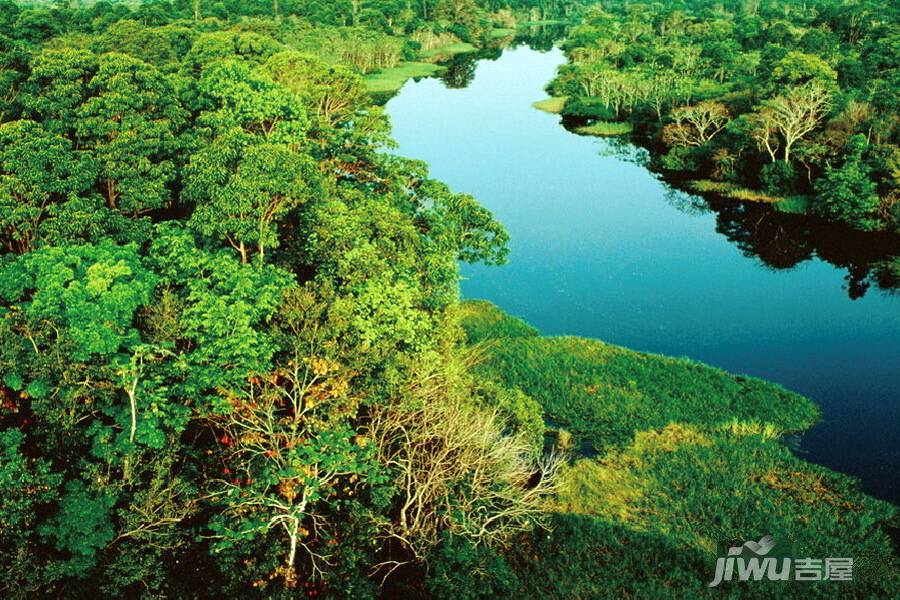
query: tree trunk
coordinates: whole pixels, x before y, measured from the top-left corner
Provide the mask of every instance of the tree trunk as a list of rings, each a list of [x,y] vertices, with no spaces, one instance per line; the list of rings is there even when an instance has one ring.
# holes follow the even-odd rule
[[[290,546],[289,554],[287,560],[287,568],[293,571],[296,554],[299,530],[299,519],[295,518],[292,518],[289,532]]]

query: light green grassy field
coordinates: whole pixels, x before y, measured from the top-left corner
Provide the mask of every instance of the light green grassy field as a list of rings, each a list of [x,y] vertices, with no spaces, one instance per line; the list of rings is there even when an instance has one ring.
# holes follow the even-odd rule
[[[489,35],[490,39],[499,39],[507,37],[513,36],[517,33],[517,29],[509,28],[499,28],[491,31]]]
[[[733,183],[707,180],[694,180],[687,183],[688,188],[697,193],[712,193],[721,195],[730,198],[743,201],[771,203],[780,203],[785,202],[785,199],[767,194],[764,192],[743,187]]]
[[[627,135],[633,131],[633,127],[630,123],[624,122],[613,122],[599,121],[589,125],[577,128],[576,132],[583,135],[589,135],[603,137],[610,136]]]
[[[433,76],[441,70],[440,66],[432,63],[424,62],[404,62],[396,67],[384,70],[368,75],[364,79],[367,90],[372,93],[384,93],[397,91],[411,78]]]
[[[420,52],[421,59],[430,60],[445,60],[459,54],[474,52],[478,49],[472,44],[464,42],[460,42],[443,46]]]
[[[565,97],[553,97],[535,102],[531,105],[536,109],[553,114],[559,114],[563,111],[567,98]]]
[[[754,581],[759,597],[886,597],[900,589],[900,575],[890,566],[896,558],[886,528],[898,515],[895,507],[862,494],[854,479],[799,459],[783,442],[784,433],[806,431],[819,417],[813,402],[778,385],[750,377],[735,375],[696,362],[632,351],[596,340],[570,337],[541,337],[534,328],[482,300],[463,303],[461,324],[482,358],[478,372],[486,379],[525,393],[542,405],[549,428],[569,430],[577,443],[552,505],[552,531],[521,540],[514,551],[520,593],[527,597],[543,597],[549,589],[560,597],[719,597],[737,589],[713,590],[707,588],[723,543],[773,535],[783,556],[822,558],[844,556],[864,557],[852,581],[838,588],[834,582]],[[557,444],[569,435],[548,436],[548,444]]]

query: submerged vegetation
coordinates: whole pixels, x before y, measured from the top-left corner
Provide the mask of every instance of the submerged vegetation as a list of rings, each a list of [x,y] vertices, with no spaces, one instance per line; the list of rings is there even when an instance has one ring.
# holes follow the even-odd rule
[[[503,264],[508,235],[486,208],[429,176],[426,164],[392,155],[389,125],[370,93],[394,91],[407,78],[436,72],[436,61],[502,39],[522,24],[574,20],[588,3],[563,0],[318,1],[93,3],[81,8],[0,1],[0,463],[0,593],[5,597],[343,598],[390,597],[581,597],[703,594],[718,543],[766,532],[794,541],[805,556],[866,556],[872,561],[838,592],[886,596],[898,589],[887,528],[895,508],[860,494],[851,479],[803,462],[781,444],[783,435],[808,429],[819,416],[811,402],[778,386],[686,361],[637,353],[592,340],[540,337],[533,328],[485,303],[459,303],[458,262]],[[840,166],[824,175],[836,188],[856,185],[855,172]],[[773,586],[797,595],[835,593],[831,586]]]

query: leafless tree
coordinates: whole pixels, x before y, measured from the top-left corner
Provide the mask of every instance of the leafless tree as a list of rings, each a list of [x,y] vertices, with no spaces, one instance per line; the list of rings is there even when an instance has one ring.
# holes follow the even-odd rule
[[[692,106],[685,106],[674,109],[671,114],[674,122],[666,126],[663,131],[663,138],[666,143],[673,146],[702,146],[708,142],[724,129],[730,118],[727,108],[721,103],[709,101],[705,101]]]
[[[399,515],[383,525],[387,536],[397,539],[417,558],[422,558],[428,549],[438,542],[442,531],[449,531],[479,544],[503,545],[513,533],[532,527],[544,511],[546,498],[555,491],[558,473],[563,463],[559,456],[553,455],[534,460],[532,447],[522,435],[505,435],[502,419],[497,412],[472,405],[471,401],[448,394],[436,380],[429,380],[413,392],[405,402],[374,409],[367,435],[373,439],[381,463],[396,473],[396,487],[400,490]]]
[[[797,142],[817,128],[831,109],[831,94],[818,83],[811,82],[794,88],[783,95],[775,98],[766,103],[765,107],[768,111],[768,117],[775,129],[780,135],[784,142],[784,162],[790,162],[791,147]]]

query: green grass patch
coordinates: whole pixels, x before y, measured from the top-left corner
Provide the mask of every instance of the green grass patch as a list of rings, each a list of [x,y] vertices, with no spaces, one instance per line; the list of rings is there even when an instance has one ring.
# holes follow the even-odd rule
[[[507,314],[488,301],[478,300],[470,300],[460,304],[460,318],[469,343],[474,344],[489,340],[526,337],[536,337],[540,334],[537,329],[518,318]]]
[[[366,76],[364,80],[367,91],[371,93],[397,92],[410,78],[433,76],[440,71],[441,67],[433,63],[421,62],[404,62],[396,67],[380,71]]]
[[[799,558],[856,557],[853,582],[827,582],[765,581],[752,584],[761,597],[898,597],[900,574],[891,566],[896,559],[886,526],[897,519],[896,507],[860,493],[855,479],[799,459],[781,441],[782,433],[804,431],[819,418],[814,403],[777,385],[753,378],[733,375],[696,362],[636,352],[594,340],[568,337],[538,337],[533,328],[480,300],[462,305],[462,324],[471,342],[480,342],[485,351],[479,370],[485,379],[525,393],[542,405],[547,416],[593,444],[600,453],[593,457],[578,454],[563,475],[558,495],[550,507],[553,528],[518,540],[507,559],[515,572],[514,590],[522,597],[704,597],[741,596],[737,584],[726,584],[724,590],[709,590],[717,556],[724,556],[724,547],[771,534],[778,543],[772,555]]]
[[[478,49],[474,45],[464,42],[459,42],[438,47],[428,50],[420,51],[420,57],[428,61],[434,62],[446,60],[456,55],[461,54],[474,52]]]
[[[785,199],[767,194],[763,192],[745,188],[733,183],[708,180],[695,180],[687,182],[687,187],[692,191],[698,193],[709,193],[716,194],[733,199],[743,201],[769,203],[783,203]]]
[[[571,337],[538,337],[532,328],[520,320],[509,316],[488,302],[466,302],[464,306],[463,326],[472,341],[497,340],[491,347],[490,358],[480,367],[485,375],[526,393],[542,405],[548,417],[564,426],[598,450],[629,442],[636,431],[665,426],[671,422],[680,422],[712,429],[731,423],[734,419],[779,432],[798,432],[806,429],[817,421],[819,414],[815,405],[807,399],[780,386],[751,377],[733,375],[697,362],[632,351],[596,340]]]
[[[532,104],[533,107],[539,110],[553,114],[562,114],[568,97],[553,97],[538,101]]]
[[[614,136],[630,134],[633,130],[632,124],[627,122],[615,122],[599,121],[589,125],[576,128],[575,132],[583,135],[602,136]]]
[[[808,214],[811,209],[811,198],[807,196],[794,195],[796,196],[788,196],[776,204],[776,209],[782,212],[796,214]]]
[[[489,34],[490,39],[500,39],[517,35],[517,29],[507,28],[498,28],[492,30]]]
[[[594,119],[604,121],[614,121],[618,118],[613,108],[604,104],[600,98],[580,96],[578,97],[571,97],[566,104],[564,114],[568,116]]]

